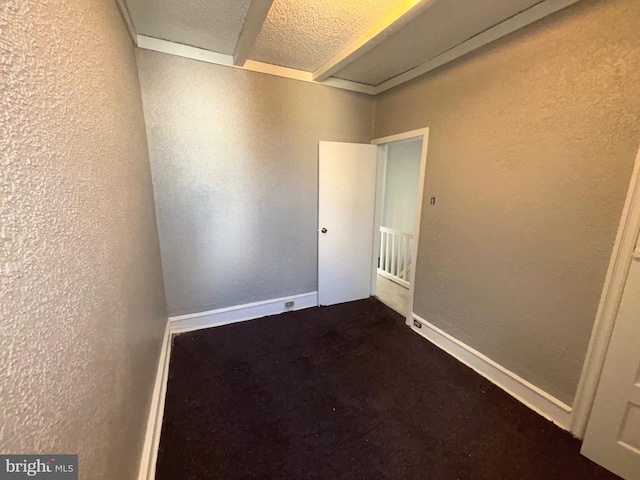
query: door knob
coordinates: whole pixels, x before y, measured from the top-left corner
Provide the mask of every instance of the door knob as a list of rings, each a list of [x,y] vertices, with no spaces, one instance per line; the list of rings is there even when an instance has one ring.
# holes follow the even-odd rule
[[[327,233],[327,229],[323,227],[321,230],[322,233]]]

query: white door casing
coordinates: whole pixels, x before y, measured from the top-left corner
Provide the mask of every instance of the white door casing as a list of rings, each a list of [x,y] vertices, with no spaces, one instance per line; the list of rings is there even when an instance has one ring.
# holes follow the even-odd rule
[[[330,142],[319,142],[318,257],[318,301],[320,305],[331,305],[370,297],[374,231],[374,214],[376,195],[377,145]]]
[[[587,427],[581,452],[590,459],[628,480],[640,480],[640,247],[636,246],[636,250],[629,271],[602,372],[590,418]]]
[[[372,143],[381,147],[381,159],[379,168],[384,168],[384,164],[386,153],[386,145],[390,143],[417,138],[422,138],[422,143],[420,173],[418,181],[418,194],[412,257],[417,263],[420,228],[422,217],[422,209],[429,140],[429,127],[425,127],[402,133],[374,139]],[[410,272],[409,302],[407,310],[406,323],[409,326],[413,324],[413,305],[415,293],[415,276],[416,268],[414,267]],[[375,251],[378,252],[380,243],[380,235],[379,231],[381,216],[382,200],[379,199],[377,205],[379,212],[376,217],[375,234]],[[372,269],[372,284],[375,284],[376,269]],[[383,193],[380,182],[378,191]],[[372,292],[376,291],[372,286]]]

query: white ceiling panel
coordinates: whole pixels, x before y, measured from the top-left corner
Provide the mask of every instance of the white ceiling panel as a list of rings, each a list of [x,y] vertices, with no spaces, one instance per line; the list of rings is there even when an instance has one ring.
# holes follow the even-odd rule
[[[137,33],[139,34],[193,46],[225,54],[232,54],[241,31],[250,2],[250,0],[126,0]]]
[[[335,74],[336,77],[373,85],[377,85],[423,63],[491,27],[542,1],[540,0],[436,0],[428,8],[412,21],[359,58]]]
[[[370,27],[394,9],[402,0],[275,0],[249,58],[259,61],[312,72],[354,41]]]

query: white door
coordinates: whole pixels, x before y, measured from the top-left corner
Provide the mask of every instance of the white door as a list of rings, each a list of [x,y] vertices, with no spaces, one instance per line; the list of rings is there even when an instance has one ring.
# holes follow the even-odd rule
[[[319,162],[318,289],[318,300],[320,305],[331,305],[370,297],[371,286],[377,161],[377,145],[329,142],[319,142]]]
[[[594,404],[585,435],[581,453],[592,460],[626,479],[640,479],[640,251],[636,246],[636,252],[630,268],[605,361]]]

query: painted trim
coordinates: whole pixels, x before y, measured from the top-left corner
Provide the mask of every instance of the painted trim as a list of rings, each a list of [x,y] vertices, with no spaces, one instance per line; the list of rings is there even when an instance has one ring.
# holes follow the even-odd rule
[[[357,39],[313,72],[313,80],[319,81],[323,81],[353,62],[382,42],[392,34],[414,19],[423,11],[435,1],[433,0],[404,0],[384,17],[369,28]]]
[[[382,145],[390,143],[397,143],[405,141],[409,141],[414,140],[419,137],[428,138],[429,128],[425,127],[401,133],[373,139],[370,143],[377,145]]]
[[[244,321],[282,313],[318,306],[318,295],[315,291],[307,293],[225,308],[196,313],[170,317],[171,329],[172,334],[182,333]],[[283,304],[288,301],[295,301],[294,307],[289,309]]]
[[[372,95],[375,93],[375,86],[334,78],[321,82],[313,81],[311,72],[303,71],[251,60],[247,60],[242,67],[233,65],[233,56],[219,53],[199,48],[137,34],[137,44],[139,48],[196,60],[208,63],[260,73],[336,88]]]
[[[394,142],[400,142],[422,137],[421,163],[420,168],[418,194],[418,202],[416,210],[416,215],[412,257],[414,262],[414,265],[410,273],[409,287],[408,308],[406,314],[406,324],[411,326],[413,319],[412,315],[415,291],[415,277],[417,269],[418,250],[424,192],[424,187],[428,154],[429,132],[429,127],[427,127],[375,139],[370,143],[382,145]]]
[[[151,480],[155,478],[156,467],[164,410],[168,377],[172,338],[175,334],[233,323],[285,312],[284,301],[295,300],[293,311],[317,306],[317,291],[308,293],[210,311],[193,314],[170,317],[166,325],[156,375],[138,476],[138,480]]]
[[[137,36],[131,15],[130,14],[128,7],[125,2],[125,0],[115,0],[116,5],[121,16],[131,40],[135,47],[137,44]]]
[[[208,63],[233,67],[233,57],[230,55],[226,55],[204,49],[194,47],[169,41],[143,35],[137,35],[138,46],[139,48],[196,60]]]
[[[380,253],[381,237],[380,227],[382,222],[383,209],[386,193],[386,173],[388,150],[388,145],[379,145],[377,155],[376,189],[374,215],[373,249],[372,258],[372,269],[370,293],[371,296],[376,296],[377,292],[377,273]]]
[[[410,280],[408,304],[407,322],[409,325],[412,321],[411,317],[413,310],[415,291],[415,278],[418,267],[418,253],[422,216],[422,207],[424,199],[424,193],[429,141],[429,127],[423,130],[423,138],[421,155],[422,159],[420,168],[418,194],[418,202],[416,212],[415,228],[413,242],[413,257],[412,255],[413,264],[410,273]]]
[[[168,321],[164,331],[163,341],[158,364],[147,425],[140,466],[138,480],[153,480],[155,477],[156,466],[164,409],[168,376],[170,355],[171,351],[171,323]]]
[[[478,34],[422,64],[384,82],[375,87],[375,95],[407,82],[439,67],[526,26],[578,2],[580,0],[545,0]]]
[[[240,67],[244,65],[252,49],[266,19],[268,13],[274,0],[252,0],[246,15],[243,26],[235,47],[233,55],[233,64]]]
[[[546,392],[532,384],[496,362],[413,313],[412,317],[420,323],[423,327],[417,328],[411,323],[411,329],[420,335],[484,377],[539,414],[565,430],[570,428],[572,416],[572,408]]]
[[[583,438],[594,401],[600,377],[604,364],[609,343],[619,308],[631,263],[637,248],[637,244],[640,231],[640,149],[637,154],[611,257],[597,312],[593,329],[574,403],[575,412],[571,432],[579,438]]]

